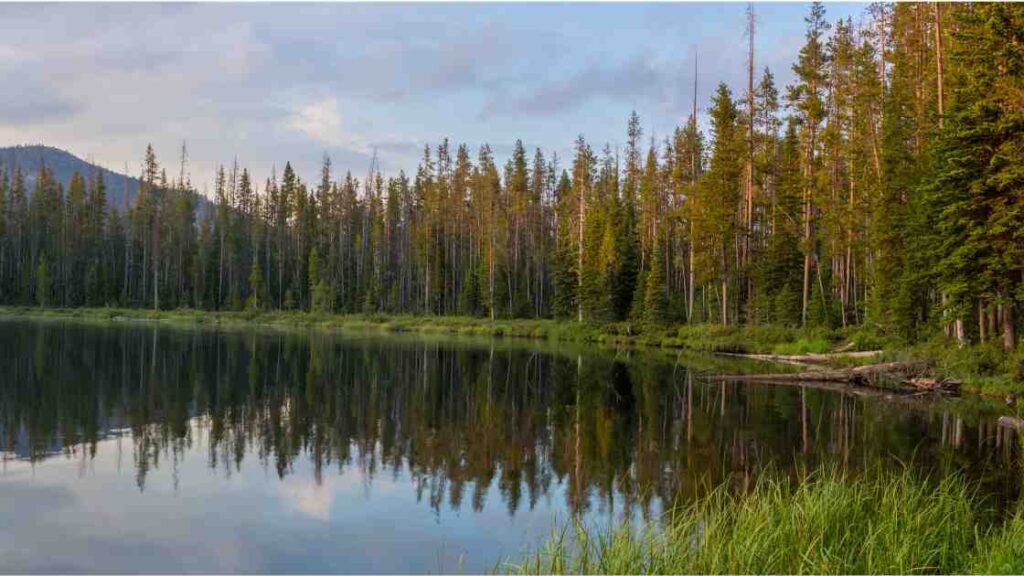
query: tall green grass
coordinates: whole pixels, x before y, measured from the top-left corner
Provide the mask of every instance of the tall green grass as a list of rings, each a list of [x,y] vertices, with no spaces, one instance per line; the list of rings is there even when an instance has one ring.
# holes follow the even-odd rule
[[[963,479],[955,476],[933,483],[909,473],[873,473],[856,479],[845,479],[833,471],[825,471],[798,485],[776,477],[764,477],[749,494],[738,496],[721,489],[667,516],[660,526],[638,529],[628,525],[609,532],[596,530],[582,524],[569,525],[524,559],[507,561],[503,569],[511,573],[743,573],[1021,573],[1024,569],[1024,518],[1019,514],[1004,522]]]

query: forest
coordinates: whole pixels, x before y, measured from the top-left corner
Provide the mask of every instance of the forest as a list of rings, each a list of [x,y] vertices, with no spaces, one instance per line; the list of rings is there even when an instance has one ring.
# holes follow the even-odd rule
[[[146,148],[139,190],[129,205],[110,208],[106,198],[115,183],[97,174],[76,174],[65,189],[45,166],[0,166],[0,304],[72,307],[133,307],[479,316],[493,318],[558,318],[581,322],[629,322],[636,326],[693,323],[838,327],[862,326],[909,342],[941,334],[964,343],[994,341],[1014,349],[1024,285],[1024,6],[1007,3],[902,3],[867,5],[860,21],[830,21],[822,4],[811,6],[791,85],[778,87],[773,71],[756,66],[754,8],[748,9],[746,85],[737,90],[720,83],[710,102],[694,103],[685,120],[664,142],[646,138],[638,115],[628,116],[623,150],[576,139],[572,159],[526,149],[519,140],[503,166],[487,144],[477,150],[445,140],[425,147],[416,174],[385,175],[375,167],[364,177],[336,174],[326,155],[318,179],[304,182],[289,165],[262,183],[236,162],[218,169],[212,206],[203,208],[187,173],[187,151],[162,167],[151,147]],[[707,111],[709,130],[698,127],[698,106]],[[31,191],[26,184],[27,170],[37,171]]]

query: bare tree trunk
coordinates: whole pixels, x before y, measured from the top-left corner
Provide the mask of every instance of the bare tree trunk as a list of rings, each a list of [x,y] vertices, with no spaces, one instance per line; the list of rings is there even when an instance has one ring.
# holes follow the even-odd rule
[[[980,299],[977,304],[977,308],[979,332],[979,339],[981,343],[985,343],[987,334],[986,327],[986,312],[983,304]]]
[[[814,170],[814,150],[816,143],[816,127],[812,121],[809,130],[809,137],[807,145],[805,173],[803,217],[804,233],[804,260],[802,306],[802,326],[806,326],[807,321],[810,290],[811,250],[811,226],[812,208],[811,201]],[[817,91],[817,86],[812,84],[812,90]]]
[[[741,262],[745,264],[749,257],[751,238],[753,231],[754,168],[754,154],[755,150],[754,135],[754,60],[755,16],[752,2],[747,8],[748,40],[748,84],[747,89],[748,127],[748,154],[745,178],[744,212],[745,236],[742,245],[742,253]]]
[[[878,19],[879,30],[878,39],[879,67],[880,99],[884,105],[884,91],[886,64],[885,59],[886,27],[884,19],[884,10]],[[880,108],[880,115],[884,115],[884,106]]]
[[[577,293],[578,315],[578,322],[583,322],[583,266],[584,244],[585,208],[585,192],[581,187],[578,202],[578,249],[577,278],[578,289]]]
[[[689,266],[687,322],[692,324],[695,299],[696,276],[695,269],[695,248],[696,232],[692,213],[689,218]],[[692,197],[696,188],[698,164],[696,145],[691,145],[691,190],[686,202],[693,203]],[[694,52],[694,89],[692,105],[692,118],[695,131],[697,124],[697,52]]]
[[[154,236],[153,259],[153,280],[154,310],[159,310],[159,274],[160,260],[158,254],[160,242],[159,208],[155,210],[156,215],[154,218]]]
[[[943,55],[942,38],[941,3],[933,3],[934,15],[934,27],[936,55],[937,91],[937,102],[939,118],[939,127],[943,128],[944,102],[943,75]]]
[[[122,305],[127,306],[130,294],[130,262],[132,255],[130,224],[126,226],[125,241],[125,252],[122,297]]]
[[[692,323],[695,300],[696,279],[694,262],[695,260],[694,237],[695,227],[691,218],[690,227],[689,256],[688,285],[688,298],[687,319],[688,323]]]
[[[219,309],[223,301],[224,270],[223,269],[224,264],[225,242],[225,232],[222,228],[220,235],[218,267],[218,295],[217,308]]]
[[[721,281],[721,286],[722,292],[720,302],[721,300],[721,322],[723,326],[728,325],[728,283],[726,278],[723,274]]]
[[[810,287],[811,253],[810,246],[811,227],[810,218],[810,192],[809,185],[805,188],[804,197],[803,215],[804,223],[804,239],[805,243],[804,250],[803,278],[802,295],[802,326],[806,326],[808,314],[809,297]]]
[[[491,199],[489,225],[490,225],[489,242],[489,260],[488,264],[489,276],[489,289],[490,315],[492,322],[495,318],[495,235],[496,219],[494,206],[496,199],[492,197]]]
[[[1008,351],[1013,351],[1016,345],[1015,326],[1015,322],[1013,312],[1013,306],[1011,302],[1010,304],[999,304],[1002,327],[1002,342],[1004,350]]]

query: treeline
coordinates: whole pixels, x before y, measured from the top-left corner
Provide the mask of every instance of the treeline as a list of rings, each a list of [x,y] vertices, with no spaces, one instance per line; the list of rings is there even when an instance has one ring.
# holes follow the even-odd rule
[[[217,173],[214,210],[198,211],[197,193],[187,179],[184,149],[177,177],[169,177],[148,148],[138,196],[123,210],[107,210],[102,177],[75,176],[65,191],[43,165],[29,195],[21,167],[9,167],[0,178],[0,302],[67,306],[100,305],[480,315],[494,317],[562,317],[585,321],[760,323],[831,326],[865,325],[912,340],[940,330],[962,341],[1001,338],[1007,348],[1015,346],[1015,314],[1024,294],[1024,7],[1008,4],[899,4],[870,5],[861,23],[828,21],[822,4],[812,6],[792,85],[779,89],[770,70],[758,71],[751,40],[747,86],[737,95],[721,83],[709,104],[710,132],[698,129],[696,103],[686,122],[664,141],[647,140],[635,112],[628,120],[624,151],[596,150],[580,136],[568,161],[517,144],[502,167],[487,144],[476,151],[447,141],[426,148],[416,173],[386,177],[375,168],[364,178],[336,177],[326,156],[318,181],[303,182],[287,164],[282,174],[257,184],[238,163]],[[747,33],[756,33],[752,10]]]

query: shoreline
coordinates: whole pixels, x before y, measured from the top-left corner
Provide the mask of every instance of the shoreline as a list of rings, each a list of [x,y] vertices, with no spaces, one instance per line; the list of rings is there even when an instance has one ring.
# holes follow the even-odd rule
[[[301,311],[208,311],[192,309],[154,310],[131,308],[47,308],[0,306],[0,319],[47,319],[107,323],[154,323],[185,327],[303,329],[356,333],[397,334],[490,338],[656,350],[749,356],[780,354],[816,356],[826,355],[839,346],[850,346],[857,336],[854,332],[767,326],[672,325],[640,329],[628,323],[583,323],[554,319],[495,319],[459,316],[356,314],[323,314]],[[992,398],[1024,391],[1024,385],[1009,374],[981,378],[955,371],[957,361],[938,357],[938,350],[956,353],[948,348],[919,345],[906,347],[882,346],[883,353],[873,358],[881,360],[927,359],[935,362],[939,376],[963,379],[963,393]],[[835,358],[839,368],[860,365],[868,358]],[[875,349],[878,344],[869,342],[861,348]],[[977,345],[960,350],[970,354]]]

